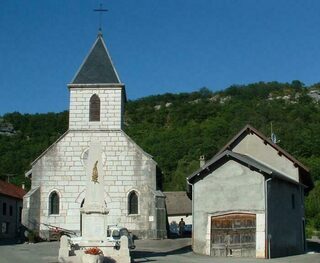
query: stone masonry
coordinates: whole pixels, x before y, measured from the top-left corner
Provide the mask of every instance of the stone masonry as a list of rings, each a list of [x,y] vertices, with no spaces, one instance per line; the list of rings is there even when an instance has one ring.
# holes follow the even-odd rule
[[[63,228],[74,230],[80,230],[80,214],[79,210],[85,194],[85,182],[86,177],[85,172],[85,156],[91,138],[99,139],[103,145],[104,151],[103,165],[105,186],[105,200],[110,211],[109,216],[110,224],[115,224],[119,222],[131,230],[139,230],[147,233],[151,228],[155,229],[155,221],[149,222],[149,217],[152,216],[155,218],[154,195],[156,188],[156,164],[151,157],[147,155],[122,131],[87,132],[70,131],[48,150],[45,155],[36,162],[33,167],[32,187],[41,186],[41,194],[40,221],[52,225],[58,225]],[[139,193],[139,215],[128,215],[127,200],[128,194],[132,189]],[[58,192],[60,196],[61,206],[59,215],[49,215],[48,200],[50,193],[54,190]]]
[[[124,105],[126,98],[124,84],[121,83],[110,58],[101,34],[99,34],[97,39],[83,64],[71,84],[68,85],[70,92],[69,130],[32,163],[32,184],[31,189],[24,199],[23,221],[26,226],[40,231],[43,237],[48,236],[48,227],[43,224],[56,226],[81,233],[81,220],[80,209],[85,199],[86,167],[90,142],[94,140],[99,141],[102,146],[103,175],[105,184],[104,189],[104,199],[109,210],[108,224],[119,224],[127,228],[141,238],[161,238],[166,236],[165,219],[164,196],[157,186],[157,165],[150,155],[144,152],[123,130]],[[93,95],[98,96],[100,101],[99,121],[89,121],[90,100]],[[135,191],[138,197],[138,214],[129,214],[128,203],[128,197],[131,191]],[[55,191],[59,196],[59,214],[50,214],[50,194]]]
[[[109,87],[104,86],[104,88],[99,87],[99,85],[87,85],[79,87],[79,86],[74,87],[69,84],[70,90],[70,114],[69,129],[74,130],[72,129],[79,130],[106,129],[107,126],[109,130],[110,129],[123,129],[123,118],[124,106],[123,99],[124,93],[121,85]],[[97,94],[104,103],[101,106],[101,116],[100,114],[101,122],[89,122],[89,99],[93,94]]]

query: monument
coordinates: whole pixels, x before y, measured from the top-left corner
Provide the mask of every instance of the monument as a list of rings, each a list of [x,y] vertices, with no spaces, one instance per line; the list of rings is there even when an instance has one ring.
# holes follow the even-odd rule
[[[102,151],[100,143],[96,141],[94,141],[90,144],[88,160],[86,169],[87,179],[85,199],[83,206],[81,209],[82,217],[82,240],[104,240],[107,236],[107,217],[108,213],[107,206],[104,200],[104,180],[102,164]]]
[[[91,141],[89,150],[88,163],[87,161],[86,172],[87,180],[86,187],[85,200],[83,206],[80,211],[82,215],[82,233],[80,237],[76,237],[70,238],[66,236],[61,237],[59,253],[59,262],[82,263],[90,262],[88,254],[96,255],[96,259],[92,262],[105,262],[109,259],[110,262],[130,263],[130,256],[128,246],[128,240],[126,236],[122,236],[120,240],[120,247],[113,242],[107,240],[108,216],[108,211],[104,196],[104,175],[102,163],[102,147],[100,141]]]

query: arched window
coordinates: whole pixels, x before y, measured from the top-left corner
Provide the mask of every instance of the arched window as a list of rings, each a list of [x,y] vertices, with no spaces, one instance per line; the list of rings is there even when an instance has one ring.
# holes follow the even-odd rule
[[[54,214],[59,214],[59,196],[57,192],[54,191],[50,194],[49,199],[49,214],[53,215]]]
[[[133,191],[129,194],[128,199],[128,212],[129,216],[131,214],[138,214],[138,196],[136,192],[134,191]]]
[[[100,99],[98,95],[94,94],[95,95],[92,95],[90,99],[89,112],[89,121],[100,121]]]

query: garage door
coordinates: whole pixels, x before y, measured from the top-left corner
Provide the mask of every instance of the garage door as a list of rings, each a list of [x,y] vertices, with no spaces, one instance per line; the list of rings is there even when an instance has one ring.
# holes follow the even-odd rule
[[[238,213],[236,214],[231,214],[219,216],[212,217],[211,222],[211,255],[214,256],[229,256],[229,255],[241,257],[256,257],[256,214],[244,214]]]

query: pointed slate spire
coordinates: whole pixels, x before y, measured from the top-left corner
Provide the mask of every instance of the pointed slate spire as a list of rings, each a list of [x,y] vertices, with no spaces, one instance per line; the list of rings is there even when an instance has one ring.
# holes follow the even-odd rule
[[[116,84],[121,83],[117,73],[114,67],[105,44],[103,40],[101,32],[99,32],[97,39],[94,44],[88,55],[82,64],[76,75],[71,83],[72,84]]]

